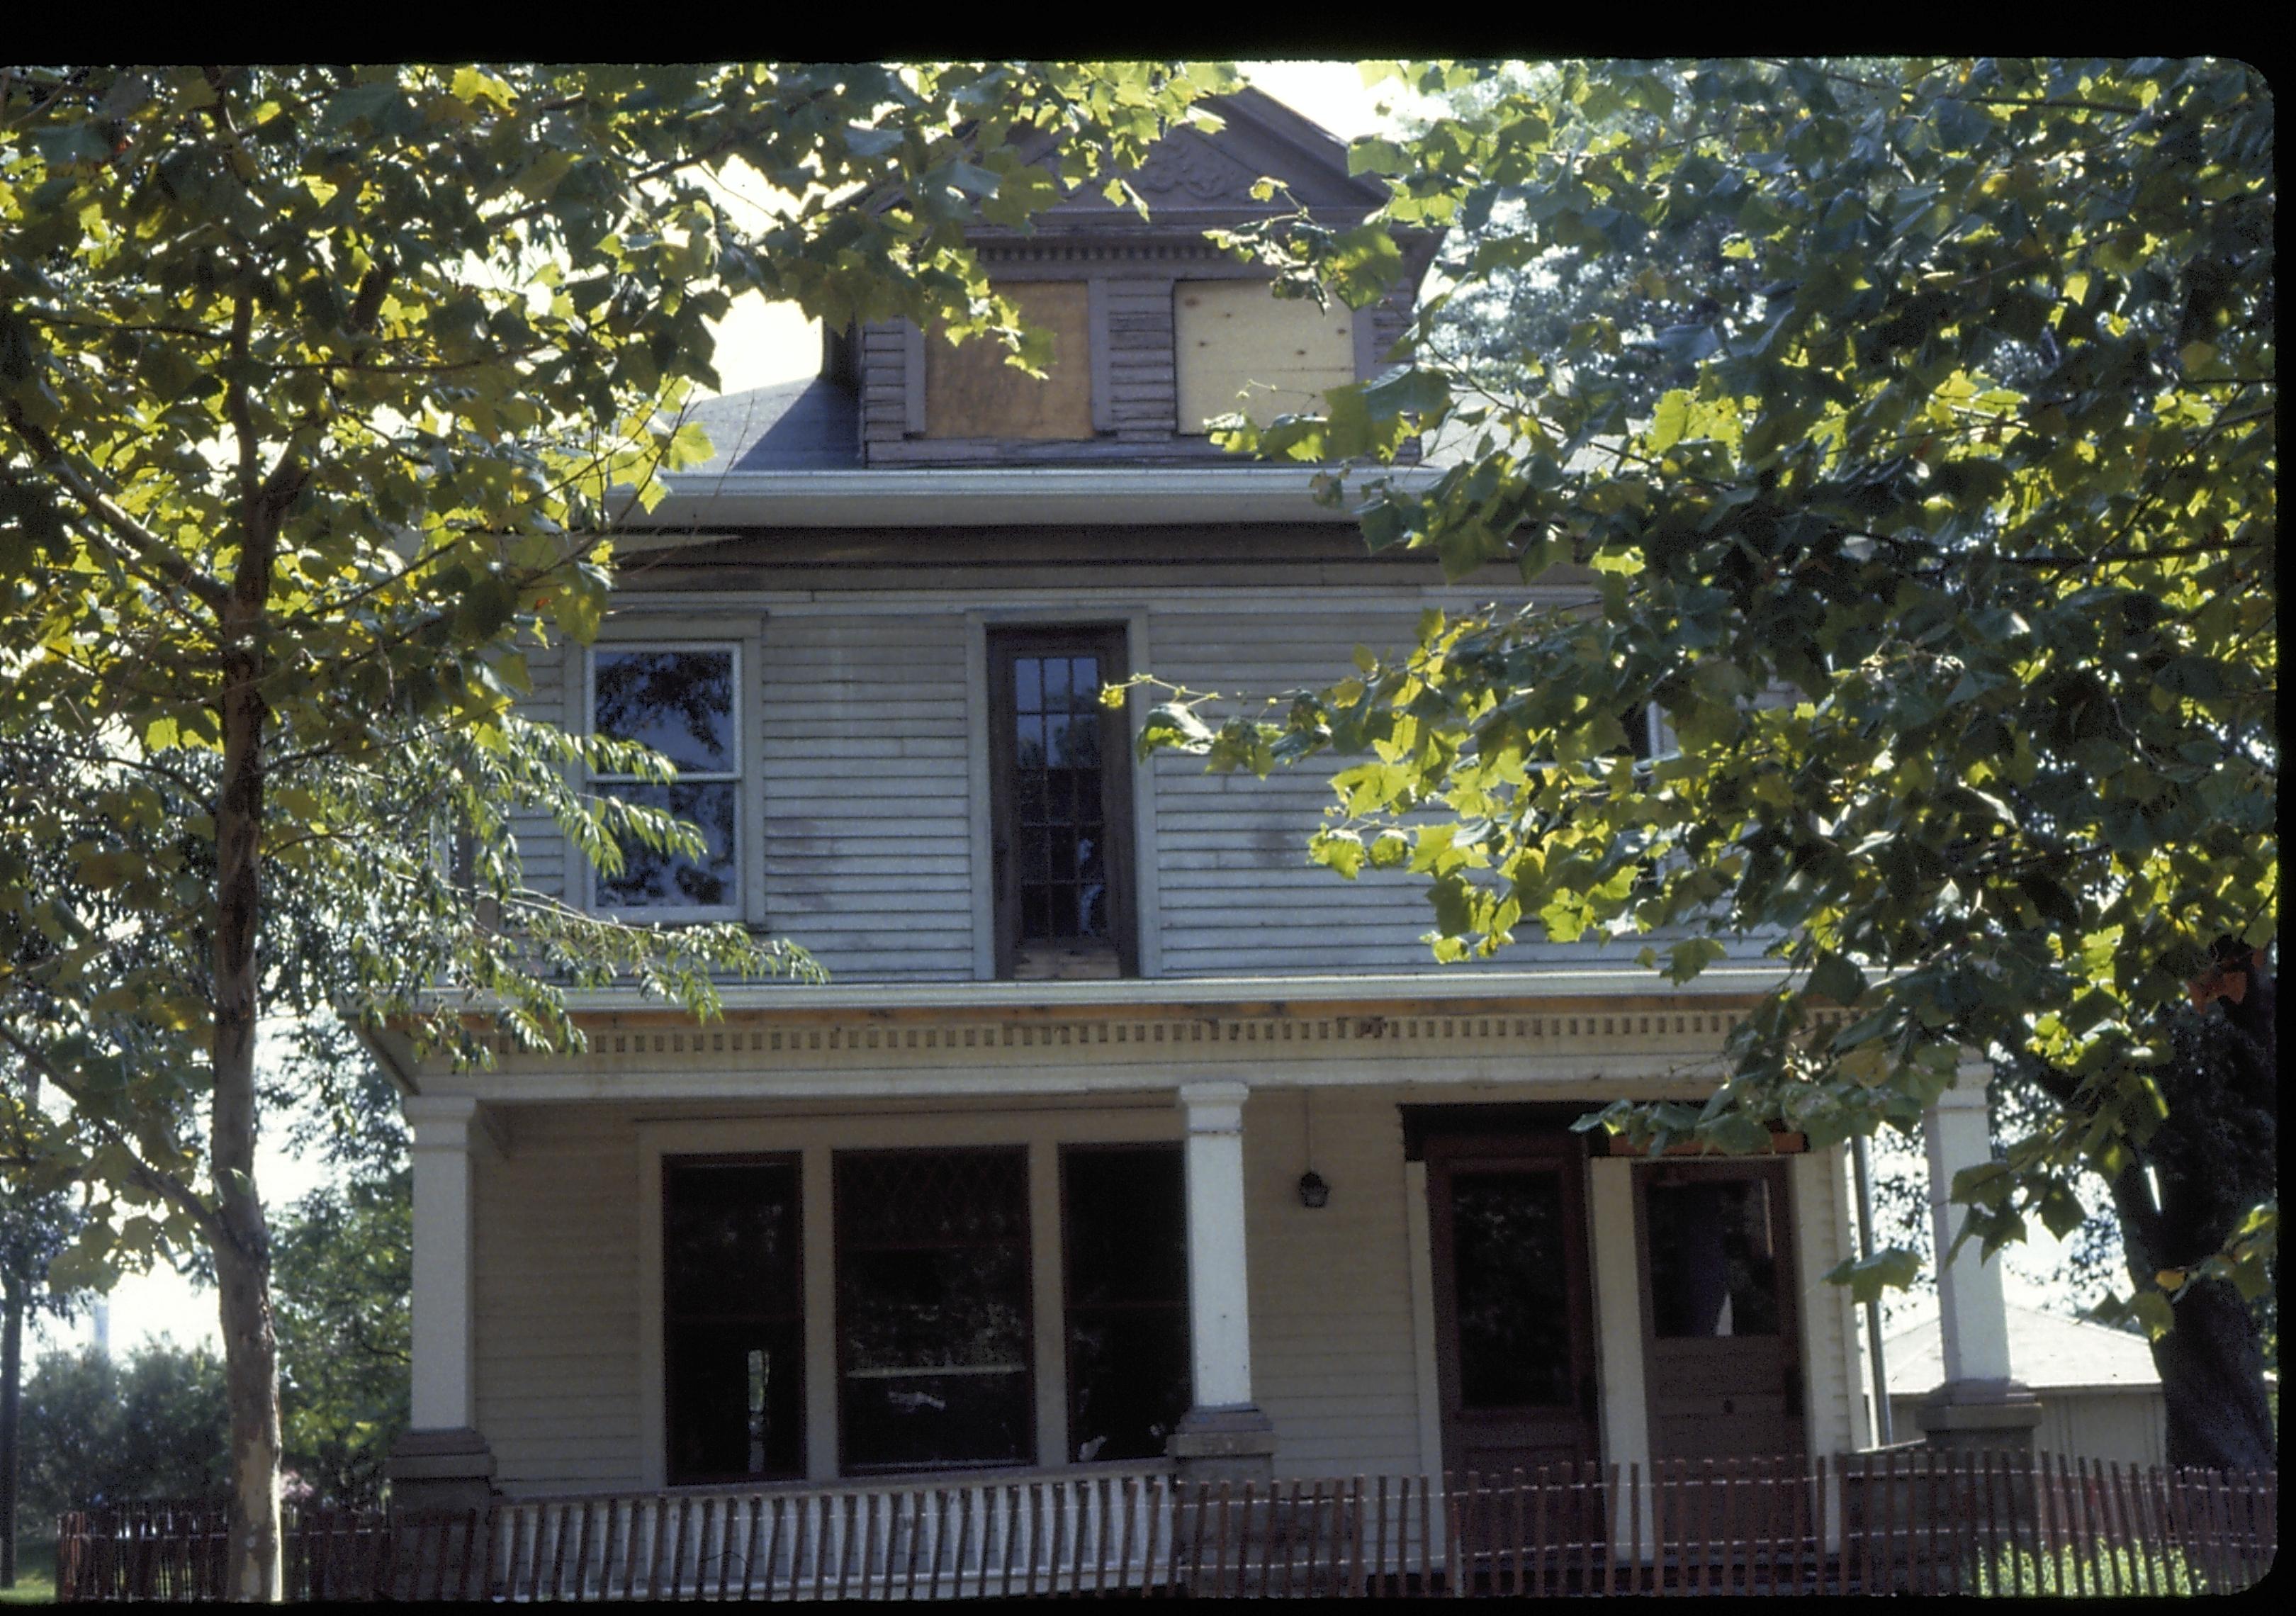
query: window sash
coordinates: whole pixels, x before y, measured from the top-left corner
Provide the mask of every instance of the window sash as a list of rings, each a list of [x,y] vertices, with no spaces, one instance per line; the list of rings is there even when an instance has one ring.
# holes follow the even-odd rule
[[[676,786],[731,785],[736,789],[730,822],[730,867],[725,878],[729,898],[720,904],[616,901],[606,892],[606,876],[593,865],[587,876],[591,909],[608,915],[647,920],[738,919],[746,913],[743,821],[748,816],[741,788],[748,778],[744,763],[745,710],[742,644],[729,639],[616,639],[590,647],[583,658],[584,734],[596,734],[598,659],[628,653],[726,653],[729,660],[730,701],[726,716],[728,767],[716,769],[678,767],[669,788],[641,778],[637,775],[590,770],[586,783],[601,795],[623,795],[613,788],[673,789]],[[651,849],[635,849],[636,857],[657,857]]]
[[[1025,822],[1018,726],[1023,704],[1017,685],[1017,665],[1040,659],[1095,658],[1103,685],[1125,677],[1129,634],[1121,623],[990,629],[988,643],[992,899],[996,974],[1010,979],[1024,947],[1112,951],[1114,975],[1136,975],[1138,953],[1130,732],[1124,712],[1090,705],[1086,710],[1097,720],[1097,761],[1087,769],[1070,766],[1038,769],[1047,780],[1089,774],[1097,780],[1098,869],[1093,876],[1073,864],[1066,881],[1049,869],[1035,877],[1026,872],[1033,836],[1041,837],[1048,860],[1068,848],[1073,862],[1073,824],[1055,824],[1048,799],[1035,824]],[[1072,901],[1097,881],[1105,915],[1105,937],[1084,933],[1080,919],[1074,935],[1052,927],[1049,905],[1062,897]],[[1043,935],[1026,936],[1030,896],[1045,909]],[[1069,820],[1077,821],[1083,810],[1071,803]],[[1049,706],[1040,692],[1038,708]]]
[[[1018,1465],[1035,1462],[1034,1287],[1026,1146],[839,1150],[832,1157],[836,1308],[836,1361],[840,1473]],[[996,1235],[881,1226],[885,1202],[865,1216],[852,1200],[865,1189],[859,1175],[895,1162],[927,1171],[970,1158],[1013,1177],[1013,1201],[1002,1210],[1018,1219]],[[954,1334],[938,1351],[918,1345],[913,1363],[856,1362],[865,1350],[864,1330],[902,1341],[911,1325],[932,1311],[918,1294],[898,1294],[904,1278],[932,1291],[943,1280],[955,1285],[938,1300],[974,1304],[977,1316],[955,1321],[976,1329],[1001,1311],[1012,1316],[1013,1356],[960,1362],[966,1339]],[[926,1452],[932,1441],[961,1442],[1002,1423],[1010,1433],[1006,1451]],[[905,1399],[913,1415],[929,1405],[951,1416],[939,1432],[924,1425],[906,1432],[893,1428]],[[961,1258],[977,1252],[986,1259],[968,1284],[960,1262],[944,1267],[934,1257]],[[875,1284],[874,1313],[865,1312],[859,1291]],[[959,1409],[950,1407],[968,1390],[976,1401]]]

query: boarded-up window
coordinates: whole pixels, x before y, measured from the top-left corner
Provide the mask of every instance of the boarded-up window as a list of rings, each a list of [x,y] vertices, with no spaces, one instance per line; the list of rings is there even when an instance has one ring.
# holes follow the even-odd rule
[[[955,347],[936,332],[925,340],[925,436],[935,439],[1078,439],[1093,438],[1090,299],[1085,282],[1001,283],[995,289],[1016,304],[1025,325],[1047,331],[1053,339],[1053,355],[1041,381],[1006,363],[1008,349],[994,340],[978,338]]]
[[[1174,291],[1178,431],[1187,434],[1204,432],[1210,419],[1239,412],[1264,423],[1283,414],[1322,409],[1324,390],[1356,380],[1354,326],[1360,315],[1336,302],[1324,308],[1311,299],[1278,299],[1266,283],[1250,281],[1178,282]]]

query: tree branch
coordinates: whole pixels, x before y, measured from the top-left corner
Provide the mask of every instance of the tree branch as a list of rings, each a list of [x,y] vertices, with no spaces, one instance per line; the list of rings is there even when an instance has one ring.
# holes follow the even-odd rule
[[[36,1046],[26,1043],[9,1027],[0,1023],[0,1036],[29,1066],[33,1066],[75,1102],[76,1113],[126,1154],[137,1181],[178,1208],[213,1242],[230,1237],[221,1219],[185,1184],[146,1163],[135,1143],[111,1121],[89,1110],[86,1096],[65,1073]]]
[[[78,500],[92,518],[111,531],[136,560],[159,572],[164,579],[193,593],[210,607],[220,609],[229,595],[224,583],[198,570],[171,546],[89,484],[70,463],[60,446],[45,431],[25,419],[19,405],[12,398],[1,406],[10,427],[32,452],[37,462]],[[90,539],[102,543],[99,536],[89,534]],[[125,565],[127,558],[113,554]]]

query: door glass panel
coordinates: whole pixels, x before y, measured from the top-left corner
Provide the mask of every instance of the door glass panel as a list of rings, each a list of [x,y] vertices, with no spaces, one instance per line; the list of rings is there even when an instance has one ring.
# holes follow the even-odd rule
[[[1017,656],[1013,659],[1014,710],[1013,849],[1018,868],[1021,941],[1107,938],[1111,935],[1103,853],[1107,834],[1100,787],[1100,660],[1095,655]]]
[[[1662,1339],[1776,1335],[1780,1329],[1775,1235],[1768,1182],[1763,1178],[1653,1179],[1645,1189],[1654,1334]]]
[[[1450,1182],[1458,1364],[1462,1402],[1467,1408],[1567,1404],[1571,1397],[1570,1334],[1562,1186],[1557,1171],[1456,1172]]]

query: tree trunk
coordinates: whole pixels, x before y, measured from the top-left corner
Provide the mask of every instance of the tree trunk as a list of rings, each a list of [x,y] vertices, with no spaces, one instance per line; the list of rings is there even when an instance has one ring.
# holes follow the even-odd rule
[[[221,715],[225,757],[216,811],[217,909],[213,949],[214,1035],[210,1157],[219,1226],[214,1238],[231,1435],[231,1534],[226,1563],[228,1592],[234,1598],[270,1602],[281,1598],[279,1464],[282,1443],[267,1224],[253,1178],[256,1135],[255,1054],[259,1007],[260,852],[265,806],[265,619],[278,521],[289,497],[249,488],[242,547],[224,619]]]
[[[4,1309],[4,1323],[0,1323],[0,1588],[14,1588],[17,1578],[17,1521],[20,1401],[21,1333],[26,1301],[12,1281],[6,1284],[0,1308]]]
[[[2174,1055],[2162,1078],[2170,1115],[2112,1186],[2131,1277],[2140,1291],[2153,1288],[2161,1270],[2185,1270],[2223,1246],[2251,1207],[2276,1194],[2276,996],[2272,970],[2259,958],[2234,966],[2222,991],[2202,1014],[2178,1017],[2171,1030]],[[2174,1328],[2151,1346],[2167,1407],[2167,1462],[2171,1465],[2237,1470],[2276,1468],[2276,1435],[2266,1391],[2259,1333],[2251,1308],[2229,1284],[2211,1279],[2191,1284],[2174,1305]]]
[[[210,1157],[221,1226],[215,1251],[231,1431],[232,1504],[228,1588],[238,1599],[272,1601],[280,1597],[278,1468],[281,1438],[276,1385],[276,1347],[269,1291],[268,1226],[252,1180],[256,1124],[254,1062],[258,1014],[257,939],[259,919],[258,843],[262,808],[261,748],[263,711],[250,655],[227,688],[225,707],[226,759],[217,819],[218,908],[215,948],[216,1017]]]

